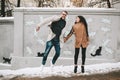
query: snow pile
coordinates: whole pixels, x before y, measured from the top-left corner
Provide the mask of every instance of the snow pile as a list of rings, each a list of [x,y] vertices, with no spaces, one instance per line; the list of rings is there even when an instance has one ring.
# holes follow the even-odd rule
[[[0,17],[0,21],[5,20],[14,20],[14,17]]]
[[[0,66],[10,66],[8,67],[12,66],[10,64],[6,64],[0,63]]]
[[[0,70],[0,75],[5,76],[12,76],[10,75],[15,76],[22,76],[20,75],[29,76],[38,76],[42,78],[44,77],[55,76],[59,76],[70,77],[76,75],[76,74],[73,73],[74,66],[73,65],[71,66],[54,66],[53,68],[49,67],[44,67],[42,70],[42,67],[32,68],[27,68],[16,70]],[[108,72],[120,70],[120,62],[116,63],[104,63],[100,64],[88,65],[85,66],[85,73],[83,74],[81,73],[81,69],[79,65],[78,70],[77,76],[78,75],[88,75],[102,73],[108,73]]]

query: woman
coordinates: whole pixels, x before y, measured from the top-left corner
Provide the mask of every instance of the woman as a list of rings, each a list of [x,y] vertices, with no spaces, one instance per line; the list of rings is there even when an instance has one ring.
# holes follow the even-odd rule
[[[64,37],[64,42],[66,42],[72,35],[73,33],[75,36],[75,49],[74,62],[75,66],[74,67],[74,73],[78,73],[77,72],[78,65],[77,64],[78,58],[80,47],[82,48],[82,59],[81,72],[84,73],[84,69],[86,54],[86,49],[88,45],[89,41],[89,37],[88,32],[87,23],[84,17],[82,16],[77,16],[75,23],[72,28],[70,32],[67,36],[68,37]]]

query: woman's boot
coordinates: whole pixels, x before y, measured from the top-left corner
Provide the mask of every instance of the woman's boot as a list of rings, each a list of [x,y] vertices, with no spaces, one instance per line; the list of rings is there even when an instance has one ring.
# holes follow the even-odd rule
[[[77,66],[74,66],[74,73],[77,73]]]
[[[81,68],[81,72],[84,73],[85,71],[84,70],[84,66],[82,64]]]

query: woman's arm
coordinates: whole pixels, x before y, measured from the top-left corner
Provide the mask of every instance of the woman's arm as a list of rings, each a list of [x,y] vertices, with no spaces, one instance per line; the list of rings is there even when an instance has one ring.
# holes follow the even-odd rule
[[[72,27],[71,31],[69,33],[65,38],[64,36],[64,42],[65,42],[71,37],[74,32],[73,27]]]

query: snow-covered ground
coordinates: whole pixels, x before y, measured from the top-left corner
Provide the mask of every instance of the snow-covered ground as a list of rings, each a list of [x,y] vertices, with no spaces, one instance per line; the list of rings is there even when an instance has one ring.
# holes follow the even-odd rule
[[[61,66],[63,65],[59,66],[54,66],[53,68],[49,67],[44,67],[42,70],[42,67],[31,68],[27,68],[15,70],[0,70],[0,75],[5,77],[6,75],[6,77],[15,76],[23,76],[21,75],[26,76],[38,76],[42,78],[47,77],[53,76],[57,76],[70,77],[76,75],[87,75],[95,74],[106,73],[114,71],[116,71],[120,70],[120,62],[116,62],[118,63],[105,63],[90,65],[86,65],[85,68],[85,73],[83,74],[81,72],[80,66],[79,65],[78,72],[79,73],[75,74],[73,72],[74,67],[73,65],[69,66]]]

